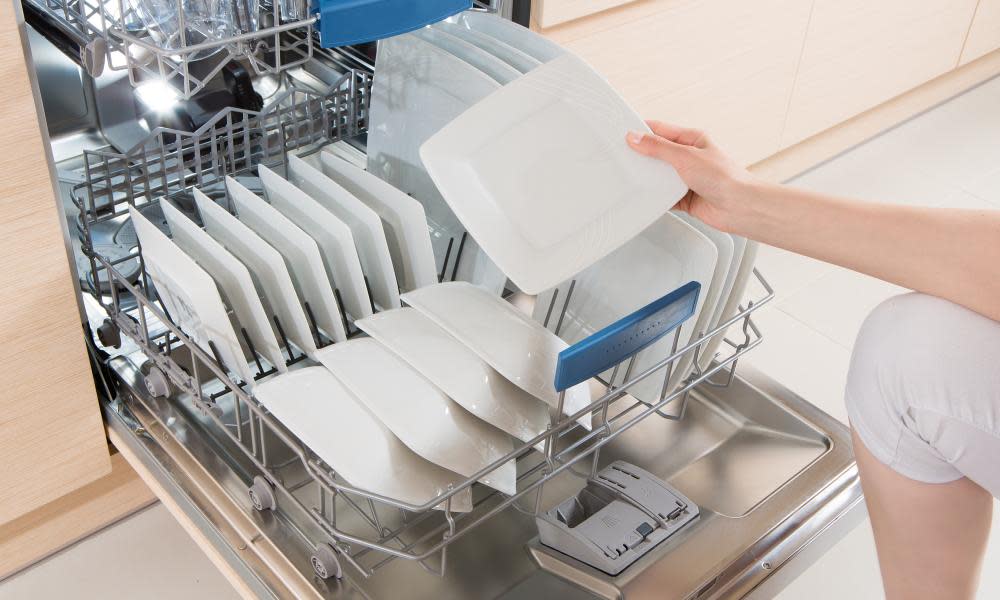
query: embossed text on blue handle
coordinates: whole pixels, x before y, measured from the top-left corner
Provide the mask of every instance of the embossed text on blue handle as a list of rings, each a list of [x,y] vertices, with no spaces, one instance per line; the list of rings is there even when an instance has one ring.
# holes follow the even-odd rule
[[[692,281],[582,340],[559,353],[555,378],[555,389],[561,391],[588,379],[624,361],[672,331],[693,315],[696,307],[701,286],[698,282]]]

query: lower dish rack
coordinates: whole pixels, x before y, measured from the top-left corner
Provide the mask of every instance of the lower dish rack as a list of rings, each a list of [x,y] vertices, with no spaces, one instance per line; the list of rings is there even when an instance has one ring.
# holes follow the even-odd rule
[[[153,292],[137,246],[110,254],[93,237],[103,224],[126,218],[129,205],[144,210],[162,197],[180,198],[193,186],[208,190],[228,176],[253,176],[258,165],[285,167],[290,154],[307,155],[326,145],[352,138],[365,131],[370,74],[352,69],[324,93],[293,86],[262,112],[229,109],[193,133],[159,129],[130,152],[89,151],[84,154],[85,180],[74,192],[91,273],[91,291],[108,318],[94,332],[105,348],[133,344],[149,395],[189,403],[205,416],[220,452],[238,453],[258,471],[247,484],[247,493],[257,511],[291,508],[308,517],[322,536],[310,538],[312,567],[320,578],[340,576],[346,563],[366,578],[399,558],[418,562],[425,570],[442,576],[448,568],[448,548],[507,509],[540,516],[544,486],[566,475],[585,483],[596,475],[603,448],[646,419],[683,420],[692,391],[699,386],[724,387],[733,383],[738,360],[763,340],[752,314],[773,298],[773,291],[759,272],[753,271],[762,292],[720,325],[679,348],[679,327],[674,331],[670,353],[636,374],[634,356],[612,367],[610,377],[590,382],[600,397],[571,416],[554,411],[547,430],[425,504],[412,505],[351,486],[280,423],[248,390],[245,382],[233,381],[217,354],[199,346],[168,318]],[[517,462],[517,493],[508,496],[473,484],[508,461]],[[627,395],[638,383],[655,378],[663,382],[659,400],[644,403]],[[675,390],[666,385],[675,366],[686,356],[694,366],[690,376]],[[726,336],[724,348],[706,369],[698,369],[706,344],[717,336]],[[473,511],[460,513],[452,510],[452,498],[470,487],[473,491]],[[554,295],[546,313],[555,322],[562,322],[571,305],[571,291],[559,307]],[[464,240],[452,240],[458,250],[440,266],[441,279],[456,272]],[[249,343],[256,367],[255,380],[272,375]],[[289,366],[305,360],[286,341],[284,351]],[[592,431],[584,431],[576,421],[587,414],[597,417]],[[352,337],[361,334],[349,326]]]

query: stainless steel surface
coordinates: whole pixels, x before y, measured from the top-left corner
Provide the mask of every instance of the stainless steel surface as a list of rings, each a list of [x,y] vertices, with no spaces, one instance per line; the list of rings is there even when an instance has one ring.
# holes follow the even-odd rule
[[[427,572],[415,561],[394,561],[368,579],[348,567],[343,582],[314,578],[307,559],[319,534],[312,520],[294,511],[259,513],[251,509],[244,493],[255,468],[238,454],[226,453],[206,431],[212,427],[209,417],[187,402],[152,398],[141,388],[141,375],[127,358],[111,360],[112,371],[126,384],[128,402],[107,407],[111,427],[150,449],[154,466],[171,461],[165,445],[192,458],[218,485],[222,494],[206,499],[214,508],[231,506],[257,528],[242,537],[261,536],[254,545],[273,544],[288,560],[281,565],[255,564],[255,578],[304,581],[322,598],[395,598],[405,589],[407,598],[531,598],[544,589],[554,598],[597,597],[660,598],[731,598],[751,594],[774,573],[786,581],[816,558],[806,555],[812,546],[822,546],[833,529],[858,520],[862,514],[861,495],[846,428],[763,375],[744,368],[729,388],[696,390],[685,423],[649,418],[604,449],[602,461],[619,457],[642,464],[689,494],[704,510],[700,521],[613,579],[537,544],[532,515],[510,509],[451,547],[449,569],[443,578]],[[568,477],[546,488],[547,501],[556,501],[578,483]],[[178,469],[172,493],[181,498],[193,495],[185,474]],[[241,557],[240,540],[231,542],[230,552]],[[747,453],[748,436],[761,444]],[[784,449],[792,450],[786,460],[773,460]],[[755,497],[766,487],[771,488],[763,499]],[[131,427],[123,412],[137,419]],[[146,433],[136,436],[136,424]],[[695,434],[676,435],[690,428]],[[208,531],[222,526],[206,524]]]

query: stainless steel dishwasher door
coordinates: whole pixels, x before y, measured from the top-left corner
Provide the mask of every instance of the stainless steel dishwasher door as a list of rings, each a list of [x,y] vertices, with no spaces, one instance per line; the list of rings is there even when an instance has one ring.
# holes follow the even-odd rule
[[[123,402],[111,402],[104,408],[113,440],[133,464],[157,479],[176,505],[175,512],[182,510],[255,595],[279,597],[372,598],[697,598],[768,597],[802,570],[864,516],[862,498],[847,428],[764,375],[745,368],[729,388],[699,388],[681,422],[649,417],[605,450],[603,465],[619,458],[630,461],[669,481],[699,505],[703,514],[695,524],[671,538],[614,578],[538,544],[533,516],[509,508],[450,547],[446,576],[431,575],[415,561],[393,560],[366,579],[346,567],[344,580],[319,580],[314,574],[308,560],[317,533],[309,530],[309,521],[289,511],[255,512],[245,494],[254,470],[216,442],[207,429],[210,421],[182,398],[152,399],[142,387],[140,373],[127,358],[118,357],[108,363],[121,385]],[[550,506],[577,490],[582,481],[570,474],[546,486],[543,504]]]

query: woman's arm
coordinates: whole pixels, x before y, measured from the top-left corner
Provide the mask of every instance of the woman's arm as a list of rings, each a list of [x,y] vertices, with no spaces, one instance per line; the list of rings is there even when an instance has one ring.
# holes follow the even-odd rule
[[[629,134],[628,142],[636,151],[671,163],[692,191],[677,206],[713,227],[877,277],[904,287],[949,300],[1000,322],[1000,210],[950,209],[895,206],[836,197],[760,181],[721,152],[700,132],[656,122],[648,123],[656,135]]]

